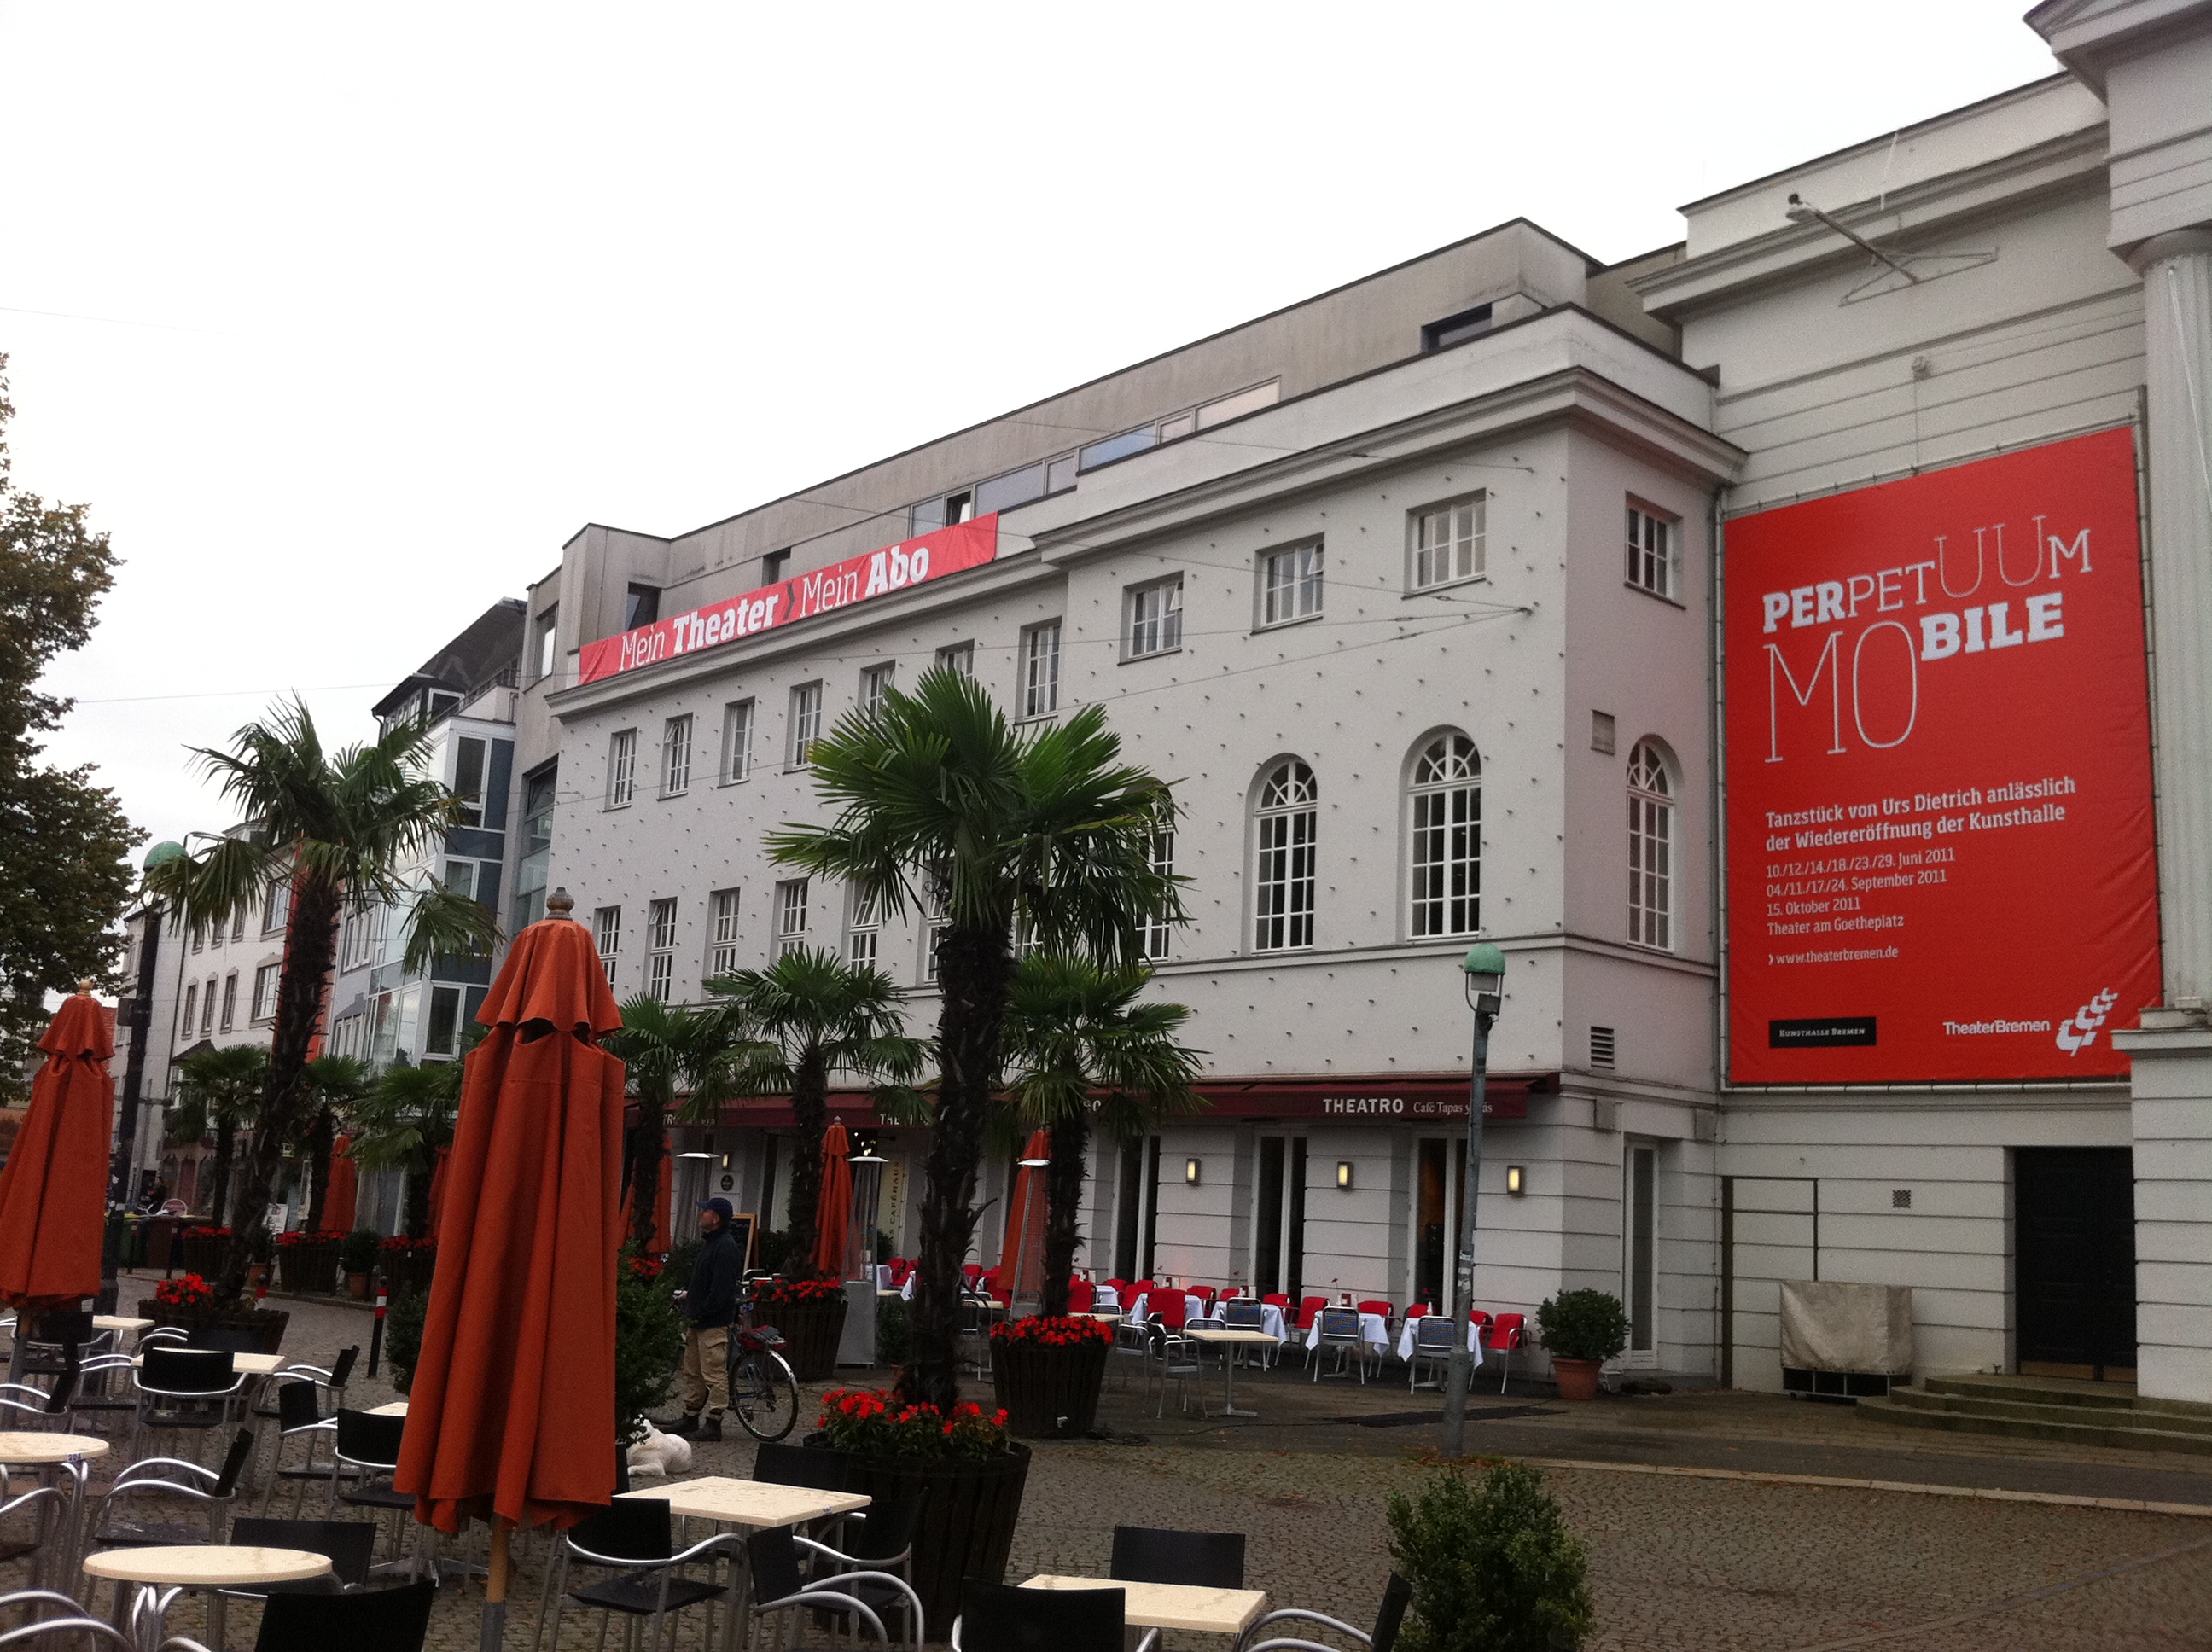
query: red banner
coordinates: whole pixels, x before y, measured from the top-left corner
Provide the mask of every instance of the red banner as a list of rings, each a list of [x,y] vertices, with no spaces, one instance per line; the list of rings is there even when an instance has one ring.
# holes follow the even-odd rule
[[[587,683],[671,659],[736,641],[989,562],[996,556],[998,517],[994,513],[788,578],[779,583],[585,645],[580,653],[579,683]]]
[[[1733,519],[1727,526],[1725,616],[1730,1079],[1738,1084],[2090,1078],[2128,1072],[2108,1036],[2160,998],[2159,937],[2144,625],[2133,432],[2122,428]]]

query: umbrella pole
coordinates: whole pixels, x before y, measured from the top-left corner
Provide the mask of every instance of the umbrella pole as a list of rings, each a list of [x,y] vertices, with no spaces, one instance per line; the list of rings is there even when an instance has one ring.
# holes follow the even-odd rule
[[[509,1576],[509,1537],[512,1523],[503,1516],[494,1515],[489,1540],[488,1563],[486,1602],[483,1608],[480,1637],[480,1652],[494,1652],[502,1645]]]

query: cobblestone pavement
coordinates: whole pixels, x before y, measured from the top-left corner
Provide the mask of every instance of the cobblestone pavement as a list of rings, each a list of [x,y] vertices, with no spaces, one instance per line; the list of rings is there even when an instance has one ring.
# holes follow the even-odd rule
[[[1828,1649],[2212,1648],[2212,1518],[1570,1467],[1546,1471],[1574,1531],[1588,1544],[1598,1625],[1592,1648]],[[1153,1419],[1133,1390],[1110,1391],[1102,1413],[1107,1438],[1037,1445],[1009,1575],[1045,1570],[1103,1574],[1115,1522],[1242,1530],[1249,1535],[1249,1580],[1280,1604],[1311,1606],[1358,1624],[1371,1618],[1389,1564],[1383,1512],[1389,1495],[1419,1484],[1434,1436],[1426,1425],[1373,1427],[1340,1419],[1434,1410],[1436,1396],[1386,1386],[1309,1382],[1296,1371],[1238,1381],[1239,1398],[1263,1417],[1230,1426],[1190,1413]],[[1492,1452],[1512,1428],[1514,1455],[1650,1459],[1654,1437],[1703,1451],[1738,1446],[1817,1453],[1881,1449],[1914,1465],[1905,1479],[1936,1485],[1992,1485],[2024,1468],[2063,1491],[2114,1473],[2200,1480],[2203,1465],[2157,1468],[2139,1454],[2067,1453],[2009,1442],[1899,1442],[1842,1408],[1809,1407],[1739,1395],[1682,1396],[1586,1409],[1511,1397],[1470,1427],[1474,1449]],[[332,1305],[284,1303],[295,1315],[286,1351],[310,1360],[368,1335],[367,1315]],[[434,1622],[432,1645],[455,1650],[477,1644],[480,1590],[448,1587]],[[533,1628],[545,1544],[523,1545],[507,1643],[523,1646]],[[743,1436],[698,1449],[695,1473],[748,1473],[753,1450]],[[593,1644],[596,1618],[570,1618],[561,1637],[563,1651]],[[233,1610],[231,1645],[251,1646],[256,1613]],[[196,1631],[201,1609],[188,1599],[173,1614],[177,1629]],[[374,1405],[386,1389],[362,1376],[350,1399]],[[1181,1636],[1176,1652],[1199,1652],[1207,1637]]]

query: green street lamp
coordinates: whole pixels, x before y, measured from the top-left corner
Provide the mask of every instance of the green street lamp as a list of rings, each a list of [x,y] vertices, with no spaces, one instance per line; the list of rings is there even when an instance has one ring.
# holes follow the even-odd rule
[[[1487,1051],[1490,1030],[1500,1011],[1506,959],[1500,947],[1484,942],[1471,948],[1462,962],[1466,996],[1474,1017],[1467,1146],[1463,1177],[1463,1210],[1455,1258],[1455,1335],[1449,1359],[1442,1450],[1449,1459],[1462,1455],[1467,1397],[1471,1376],[1469,1349],[1477,1209],[1486,1096]]]

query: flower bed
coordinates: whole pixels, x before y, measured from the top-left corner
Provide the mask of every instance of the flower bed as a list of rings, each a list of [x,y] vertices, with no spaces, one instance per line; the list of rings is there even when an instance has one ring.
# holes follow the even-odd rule
[[[301,1230],[278,1235],[275,1240],[279,1285],[289,1292],[328,1294],[337,1290],[337,1257],[346,1236],[336,1231],[308,1232]]]
[[[773,1326],[781,1333],[785,1342],[783,1355],[800,1382],[820,1382],[833,1378],[848,1305],[842,1285],[837,1281],[771,1279],[761,1282],[756,1288],[745,1320],[749,1327]]]
[[[928,1404],[907,1405],[887,1391],[835,1389],[823,1395],[817,1426],[830,1449],[866,1456],[987,1457],[1004,1453],[1007,1447],[1006,1412],[987,1414],[975,1402],[958,1401],[949,1416]]]
[[[154,1301],[161,1307],[176,1309],[212,1307],[215,1298],[213,1289],[198,1272],[188,1272],[185,1276],[162,1280],[155,1285]]]
[[[1093,1426],[1114,1334],[1105,1322],[1083,1315],[1037,1316],[994,1325],[990,1335],[993,1379],[997,1402],[1012,1433],[1026,1437],[1077,1437],[1089,1433]]]

